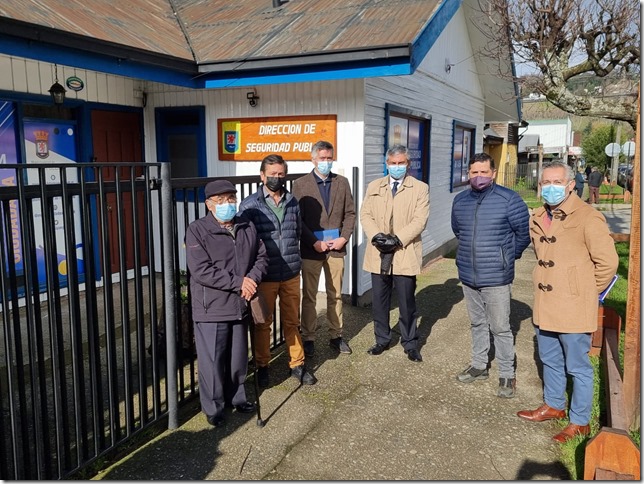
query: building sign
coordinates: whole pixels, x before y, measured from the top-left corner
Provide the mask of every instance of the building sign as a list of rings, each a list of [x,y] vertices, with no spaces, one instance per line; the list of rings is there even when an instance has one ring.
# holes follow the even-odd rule
[[[24,120],[24,146],[27,164],[48,163],[76,163],[76,133],[74,124],[63,121],[50,121]],[[57,270],[61,287],[66,287],[68,274],[63,211],[61,197],[53,197],[55,236],[57,259]],[[46,288],[46,272],[44,247],[43,220],[41,201],[37,198],[33,203],[34,233],[39,283],[42,291]],[[75,196],[72,202],[75,224],[75,232],[77,267],[80,283],[84,280],[84,269],[82,257],[82,233],[79,197]],[[42,171],[45,180],[41,180],[39,170],[28,170],[27,179],[27,184],[61,184],[61,169],[55,168],[46,168]],[[78,178],[77,170],[68,168],[66,176],[68,183],[78,183]]]
[[[278,154],[288,161],[307,161],[311,159],[311,150],[314,143],[321,140],[325,140],[336,146],[336,133],[337,115],[308,115],[306,116],[295,116],[229,119],[218,119],[219,159],[225,161],[260,161],[269,154]]]
[[[0,186],[16,186],[16,169],[3,168],[3,165],[18,163],[15,111],[16,112],[14,103],[4,101],[0,101]],[[18,274],[21,274],[23,270],[23,260],[20,233],[20,215],[18,201],[14,199],[9,201],[9,216],[11,228],[11,239],[0,242],[5,244],[5,254],[10,254],[6,243],[10,243],[13,251],[13,263]],[[5,216],[2,212],[4,206],[0,206],[0,218],[4,224]],[[8,274],[8,260],[3,260],[3,266]]]

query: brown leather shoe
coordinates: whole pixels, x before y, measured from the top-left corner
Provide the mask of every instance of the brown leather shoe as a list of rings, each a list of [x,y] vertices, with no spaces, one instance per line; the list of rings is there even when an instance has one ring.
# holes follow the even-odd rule
[[[565,427],[562,431],[553,437],[553,441],[554,440],[560,443],[563,443],[573,438],[577,435],[587,436],[590,432],[590,426],[586,425],[582,426],[570,423],[569,425]]]
[[[543,405],[538,408],[534,410],[523,410],[518,412],[517,415],[519,417],[526,420],[536,422],[540,422],[553,419],[560,419],[565,418],[566,414],[566,410],[559,410],[551,407],[544,403]]]

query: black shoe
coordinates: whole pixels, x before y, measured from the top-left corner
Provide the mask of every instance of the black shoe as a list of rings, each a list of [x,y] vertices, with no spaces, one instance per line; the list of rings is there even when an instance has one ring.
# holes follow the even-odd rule
[[[268,367],[258,367],[256,373],[256,377],[258,381],[258,384],[260,388],[268,388],[269,386],[269,374]]]
[[[377,343],[367,350],[368,354],[376,356],[381,354],[390,347],[389,346],[388,344],[384,345]]]
[[[408,350],[404,350],[405,354],[407,354],[408,359],[414,362],[423,362],[422,357],[420,353],[417,349],[412,349]]]
[[[352,351],[348,344],[340,337],[332,339],[329,342],[330,346],[339,352],[343,354],[350,354],[353,352]]]
[[[218,427],[224,424],[224,419],[223,415],[210,415],[206,417],[209,424],[215,427]]]
[[[239,413],[253,413],[255,410],[255,404],[252,402],[247,401],[247,402],[237,405],[234,406],[235,410]]]
[[[305,356],[306,357],[310,357],[314,356],[315,349],[314,346],[314,341],[303,341],[303,348]]]
[[[301,384],[306,385],[314,385],[318,380],[310,373],[306,369],[305,365],[301,365],[291,369],[291,376],[297,379]]]

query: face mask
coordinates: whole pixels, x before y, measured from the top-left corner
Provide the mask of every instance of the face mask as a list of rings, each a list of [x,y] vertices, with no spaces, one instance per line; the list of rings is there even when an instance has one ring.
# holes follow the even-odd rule
[[[387,165],[388,171],[390,176],[395,179],[398,180],[404,177],[406,173],[407,169],[406,165]]]
[[[285,184],[284,178],[278,177],[266,177],[266,179],[265,186],[270,190],[273,192],[277,192],[284,188]]]
[[[566,186],[562,185],[548,185],[541,188],[541,195],[545,201],[548,205],[553,206],[560,204],[566,197]]]
[[[481,191],[490,186],[493,181],[493,177],[481,176],[473,176],[469,181],[472,188],[477,191]]]
[[[232,220],[237,211],[236,204],[230,203],[225,203],[223,204],[217,204],[215,207],[215,217],[219,220],[223,222],[228,222]]]
[[[332,166],[332,162],[328,161],[321,161],[317,163],[317,171],[324,176],[326,176],[330,173]]]

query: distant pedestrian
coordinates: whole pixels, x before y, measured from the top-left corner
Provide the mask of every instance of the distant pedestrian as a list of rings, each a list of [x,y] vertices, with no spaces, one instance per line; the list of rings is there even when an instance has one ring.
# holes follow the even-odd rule
[[[588,356],[591,346],[591,333],[597,329],[598,309],[598,296],[608,285],[616,272],[619,260],[604,217],[600,212],[584,203],[573,192],[573,171],[564,164],[553,162],[543,166],[540,183],[545,204],[533,212],[530,223],[530,235],[538,261],[533,272],[534,300],[533,317],[539,355],[543,368],[543,382],[544,404],[534,410],[523,410],[517,413],[520,418],[535,422],[566,418],[567,375],[572,378],[572,395],[570,399],[569,425],[552,438],[560,444],[578,435],[589,435],[593,392],[594,372]]]
[[[236,215],[237,209],[236,189],[232,183],[226,180],[217,180],[207,184],[205,188],[207,215],[191,223],[186,232],[186,259],[190,277],[191,300],[198,365],[199,392],[201,407],[211,425],[218,426],[223,423],[224,406],[231,405],[240,413],[252,413],[255,409],[254,403],[247,401],[244,384],[246,378],[248,361],[248,325],[252,324],[248,302],[255,295],[257,287],[266,271],[268,260],[264,243],[259,239],[254,225],[246,218]]]
[[[578,169],[576,174],[575,177],[575,189],[579,197],[582,198],[583,194],[584,186],[585,181],[583,173],[581,169]]]
[[[422,242],[421,235],[427,224],[429,212],[429,186],[408,173],[410,163],[408,149],[401,145],[394,145],[386,153],[386,164],[389,175],[370,182],[367,188],[360,215],[360,220],[368,241],[362,269],[371,274],[373,301],[372,310],[374,321],[375,344],[367,351],[370,355],[379,355],[389,348],[391,341],[390,315],[392,291],[395,286],[400,311],[399,322],[401,336],[400,341],[408,358],[415,362],[421,362],[422,358],[418,347],[416,298],[415,300],[416,278],[422,267]]]
[[[601,185],[604,177],[600,171],[598,171],[597,167],[594,166],[591,168],[591,172],[588,178],[589,196],[589,201],[591,204],[595,203],[599,203],[599,188]]]
[[[487,153],[478,153],[471,158],[469,164],[469,175],[470,189],[461,192],[453,200],[451,221],[452,229],[458,240],[456,264],[461,282],[471,324],[472,349],[470,365],[456,377],[461,383],[470,383],[488,378],[490,362],[490,333],[492,334],[496,358],[499,366],[499,384],[497,395],[503,398],[514,398],[516,385],[514,336],[510,326],[511,285],[515,276],[515,260],[519,259],[530,242],[528,225],[529,219],[528,207],[517,193],[494,182],[496,173],[494,161]]]
[[[254,338],[256,353],[258,386],[264,388],[269,386],[270,339],[274,308],[279,297],[280,312],[286,346],[289,356],[290,375],[303,384],[314,385],[318,380],[306,369],[300,329],[299,309],[300,305],[300,281],[301,259],[299,245],[301,234],[301,222],[299,206],[296,198],[286,190],[285,179],[287,172],[287,165],[281,155],[271,154],[262,159],[260,170],[261,183],[256,192],[244,199],[240,205],[240,212],[251,220],[255,225],[259,236],[266,246],[268,257],[268,270],[257,289],[265,301],[268,316],[264,322],[255,326]]]
[[[588,180],[588,176],[589,176],[592,170],[591,171],[591,166],[588,164],[586,164],[585,173],[586,180]]]
[[[302,300],[301,323],[304,352],[306,357],[313,357],[317,319],[316,304],[320,274],[324,268],[326,296],[326,317],[329,323],[328,330],[331,347],[340,353],[349,354],[353,352],[343,337],[342,282],[344,270],[344,257],[346,253],[346,245],[354,230],[355,216],[354,202],[348,180],[343,176],[330,172],[335,158],[333,145],[326,141],[319,141],[313,145],[311,154],[314,170],[293,182],[293,195],[298,199],[302,223],[302,234],[300,242],[302,261]]]

